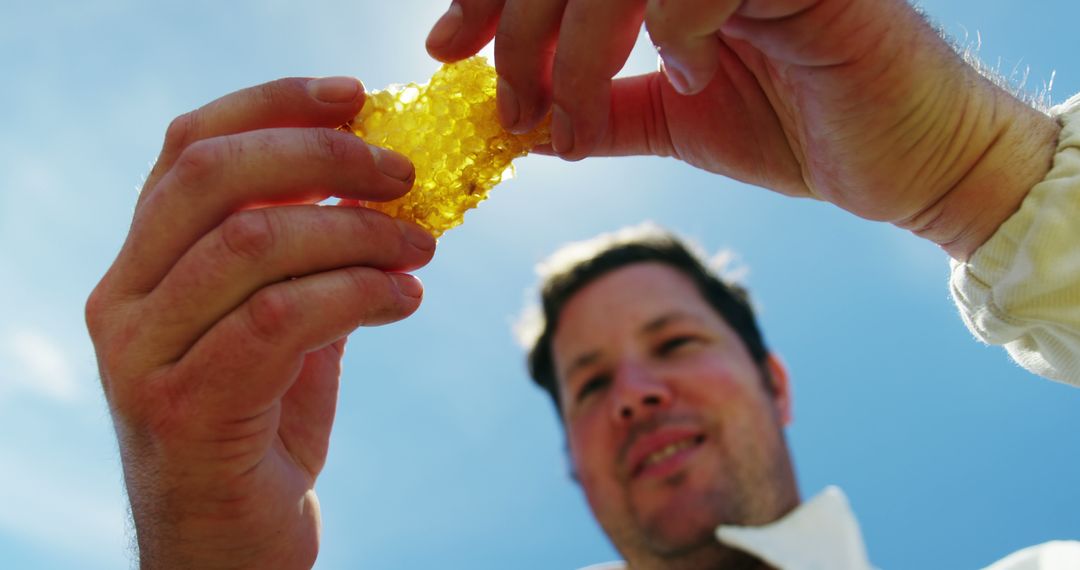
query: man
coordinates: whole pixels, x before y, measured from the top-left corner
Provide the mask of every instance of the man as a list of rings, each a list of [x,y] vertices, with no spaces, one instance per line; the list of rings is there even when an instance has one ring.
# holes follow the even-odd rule
[[[308,567],[318,554],[320,516],[314,484],[324,464],[334,415],[342,347],[353,328],[403,319],[418,307],[423,287],[407,273],[429,261],[436,243],[418,228],[360,208],[318,207],[331,194],[348,200],[385,200],[409,191],[413,169],[405,158],[334,130],[357,113],[363,102],[362,86],[354,78],[285,79],[229,95],[174,121],[136,207],[128,239],[87,303],[87,319],[117,432],[143,567]],[[659,154],[789,194],[827,199],[861,216],[893,222],[940,243],[962,264],[959,292],[973,309],[971,322],[1037,359],[1035,369],[1066,380],[1075,378],[1076,311],[1046,310],[1009,271],[1032,266],[1058,268],[1035,298],[1068,308],[1080,263],[1046,261],[1039,252],[1069,255],[1045,243],[1076,243],[1074,217],[1041,215],[1068,211],[1066,172],[1050,169],[1052,156],[1068,157],[1080,143],[1067,118],[1059,122],[1026,106],[972,71],[902,0],[830,0],[675,2],[551,2],[460,0],[431,36],[430,50],[446,60],[466,55],[503,28],[495,50],[505,83],[500,100],[505,118],[516,130],[529,125],[553,102],[554,151],[572,160],[595,154]],[[668,63],[668,73],[610,82],[644,19]],[[1042,207],[1026,213],[1028,191]],[[1033,230],[1039,239],[1012,239]],[[1005,233],[1005,245],[986,241]]]
[[[550,394],[563,424],[574,473],[597,520],[628,563],[602,566],[611,569],[802,569],[861,570],[870,568],[857,524],[842,493],[833,487],[802,505],[783,429],[791,420],[791,394],[787,373],[776,355],[767,348],[744,290],[715,276],[698,257],[672,236],[652,226],[641,226],[566,247],[544,265],[541,318],[529,326],[529,369],[536,382]],[[1050,543],[1023,551],[994,566],[994,570],[1070,568],[1080,566],[1080,543]]]

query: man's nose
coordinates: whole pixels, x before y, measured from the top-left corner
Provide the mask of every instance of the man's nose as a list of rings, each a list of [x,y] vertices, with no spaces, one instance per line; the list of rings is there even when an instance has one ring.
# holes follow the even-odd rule
[[[669,406],[672,399],[672,393],[669,385],[647,368],[637,363],[627,363],[619,366],[615,373],[614,380],[615,395],[613,410],[613,420],[617,423],[626,423],[639,421]]]

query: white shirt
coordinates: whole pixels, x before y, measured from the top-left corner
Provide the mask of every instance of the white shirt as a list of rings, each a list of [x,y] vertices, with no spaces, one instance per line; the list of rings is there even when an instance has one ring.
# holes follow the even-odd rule
[[[843,492],[838,487],[829,487],[774,523],[757,527],[721,526],[716,529],[716,537],[723,544],[742,550],[781,570],[874,570],[868,559],[858,523]],[[1046,543],[1019,551],[992,565],[984,570],[1080,570],[1080,542],[1059,541]],[[627,566],[622,561],[590,566],[581,570],[626,570]]]

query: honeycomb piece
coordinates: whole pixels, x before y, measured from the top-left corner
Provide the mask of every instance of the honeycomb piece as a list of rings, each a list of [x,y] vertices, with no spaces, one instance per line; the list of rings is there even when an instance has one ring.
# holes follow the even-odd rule
[[[415,166],[416,179],[412,190],[400,199],[388,202],[369,202],[364,205],[394,217],[415,222],[438,237],[446,230],[460,224],[466,211],[477,206],[497,183],[514,175],[512,160],[526,155],[534,146],[550,142],[549,125],[547,120],[531,133],[516,135],[503,129],[496,118],[496,71],[483,57],[477,56],[456,63],[443,65],[426,85],[394,85],[383,91],[369,93],[361,111],[346,127],[369,143],[399,152],[410,158]]]

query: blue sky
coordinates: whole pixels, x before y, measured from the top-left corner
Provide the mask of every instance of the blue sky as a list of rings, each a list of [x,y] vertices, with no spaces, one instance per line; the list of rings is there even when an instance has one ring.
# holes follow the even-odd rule
[[[324,547],[316,568],[409,568],[532,569],[574,568],[615,557],[568,476],[561,438],[550,404],[529,382],[509,328],[533,289],[534,265],[560,244],[651,218],[699,241],[711,251],[727,247],[737,252],[760,307],[766,338],[788,363],[795,384],[795,421],[788,433],[804,495],[835,483],[845,488],[862,523],[871,558],[881,568],[978,568],[1020,547],[1058,538],[1080,538],[1080,455],[1074,434],[1080,432],[1080,391],[1035,378],[1010,363],[1001,350],[976,344],[964,329],[947,294],[945,254],[901,230],[859,220],[824,204],[788,200],[662,159],[602,159],[570,164],[543,156],[520,161],[517,175],[442,239],[436,259],[418,274],[426,282],[426,303],[412,319],[386,328],[358,331],[350,345],[330,461],[318,487],[324,510]],[[106,569],[129,566],[126,510],[115,444],[81,315],[84,298],[111,262],[125,234],[139,186],[173,117],[227,92],[282,76],[355,74],[373,89],[392,83],[426,79],[437,66],[422,49],[427,30],[446,6],[442,0],[263,2],[137,2],[130,0],[7,2],[0,26],[0,63],[6,75],[0,94],[0,501],[0,555],[5,567]],[[922,5],[947,32],[981,45],[982,59],[1038,89],[1055,77],[1051,97],[1057,103],[1080,89],[1074,25],[1080,10],[1074,0],[1043,0],[1035,11],[1018,1],[933,0]],[[655,54],[640,44],[625,72],[644,72],[655,66]]]

